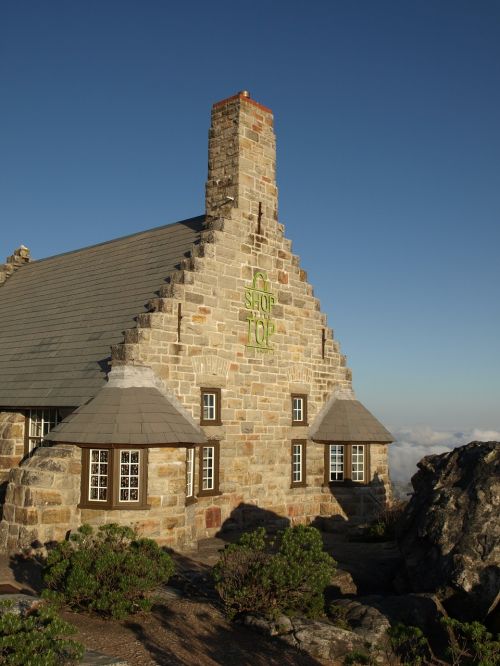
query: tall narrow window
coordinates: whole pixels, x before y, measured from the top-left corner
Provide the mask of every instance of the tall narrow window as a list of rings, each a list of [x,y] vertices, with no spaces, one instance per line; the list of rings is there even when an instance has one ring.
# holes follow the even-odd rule
[[[334,444],[329,446],[329,481],[344,481],[344,467],[345,449],[344,445]]]
[[[292,406],[292,425],[307,425],[307,396],[303,394],[292,394],[291,398]]]
[[[201,416],[200,421],[202,425],[221,425],[221,390],[216,388],[212,389],[206,388],[201,388]]]
[[[60,420],[59,411],[55,408],[42,408],[38,409],[29,409],[26,446],[25,452],[30,453],[38,446],[42,444],[43,439],[48,433],[48,432],[58,424]]]
[[[105,449],[90,449],[89,484],[88,500],[92,502],[108,502],[109,459],[110,450]]]
[[[219,494],[218,482],[219,472],[219,442],[211,441],[209,445],[200,447],[200,469],[199,496],[208,495],[214,495]]]
[[[194,482],[195,460],[195,448],[188,448],[186,455],[186,500],[190,501],[194,500]]]
[[[306,440],[293,440],[291,447],[291,487],[305,486],[306,464]]]
[[[120,450],[119,495],[119,502],[139,502],[140,481],[139,470],[140,452],[137,450]]]
[[[359,482],[363,482],[365,479],[365,449],[364,445],[357,444],[353,444],[351,448],[351,477],[352,481]]]

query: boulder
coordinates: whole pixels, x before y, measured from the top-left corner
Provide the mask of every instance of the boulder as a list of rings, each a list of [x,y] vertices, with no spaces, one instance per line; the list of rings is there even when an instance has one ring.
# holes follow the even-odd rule
[[[381,646],[385,643],[388,629],[390,628],[390,622],[378,608],[372,603],[370,598],[361,600],[347,599],[339,599],[334,605],[343,609],[343,618],[348,624],[353,632],[365,643],[375,646]]]
[[[265,635],[276,638],[316,658],[323,660],[331,660],[337,663],[353,650],[371,655],[372,659],[378,663],[386,663],[387,647],[386,633],[389,626],[388,620],[375,608],[347,599],[341,599],[336,604],[346,604],[346,617],[352,626],[341,627],[328,620],[316,620],[305,618],[293,618],[282,616],[273,621],[257,614],[246,614],[239,619],[244,625]]]
[[[406,509],[398,541],[404,560],[403,576],[399,576],[399,588],[407,587],[412,592],[438,592],[447,610],[463,620],[484,619],[493,611],[500,599],[500,519],[500,442],[473,442],[445,454],[428,456],[418,463],[419,472],[411,479],[415,491]]]
[[[327,599],[331,599],[349,595],[356,595],[358,592],[357,587],[350,572],[347,571],[340,568],[337,568],[326,591],[327,595]]]
[[[44,603],[39,597],[21,593],[13,593],[11,594],[2,594],[0,597],[0,614],[11,613],[24,616],[31,610],[39,606]]]

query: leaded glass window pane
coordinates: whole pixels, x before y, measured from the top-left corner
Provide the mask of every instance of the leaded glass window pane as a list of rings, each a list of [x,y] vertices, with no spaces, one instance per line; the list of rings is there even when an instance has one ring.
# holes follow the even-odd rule
[[[108,480],[109,458],[110,454],[109,450],[101,449],[90,449],[90,455],[89,478],[89,501],[107,501],[108,497]]]
[[[119,480],[119,498],[120,502],[139,502],[139,491],[140,483],[139,478],[140,466],[139,462],[140,458],[140,452],[132,450],[122,450],[120,453]]]

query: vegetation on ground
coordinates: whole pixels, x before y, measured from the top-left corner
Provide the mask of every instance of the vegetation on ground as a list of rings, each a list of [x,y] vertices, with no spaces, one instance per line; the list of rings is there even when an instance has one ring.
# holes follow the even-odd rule
[[[161,549],[155,541],[138,537],[135,530],[114,523],[100,526],[96,532],[90,525],[83,525],[67,540],[59,543],[49,552],[43,573],[44,589],[43,597],[59,604],[63,604],[76,611],[91,611],[106,617],[121,619],[132,613],[149,610],[153,602],[151,591],[161,583],[166,582],[173,573],[174,567],[171,557]]]
[[[395,501],[379,512],[367,529],[364,538],[371,541],[383,541],[394,540],[397,536],[407,502],[403,501]]]
[[[403,666],[418,666],[427,662],[430,656],[430,649],[428,641],[421,629],[417,627],[405,625],[399,622],[388,630],[389,642],[391,647],[394,652],[400,659]]]
[[[247,612],[253,612],[272,618],[282,614],[316,617],[324,612],[324,589],[330,582],[335,569],[335,561],[324,550],[320,532],[314,528],[299,525],[286,529],[273,539],[267,539],[265,529],[259,528],[242,536],[238,543],[227,546],[214,569],[216,588],[225,606],[227,614],[231,617]]]
[[[449,632],[450,636],[449,646],[447,652],[453,666],[500,666],[500,636],[494,637],[491,633],[487,631],[486,627],[477,621],[469,622],[461,622],[452,618],[443,618],[442,622]]]
[[[0,602],[0,663],[9,666],[64,666],[77,663],[83,655],[84,650],[83,645],[67,637],[75,633],[75,629],[58,617],[56,611],[48,605],[42,604],[29,610],[25,613],[17,613],[10,610],[12,603],[6,602]]]

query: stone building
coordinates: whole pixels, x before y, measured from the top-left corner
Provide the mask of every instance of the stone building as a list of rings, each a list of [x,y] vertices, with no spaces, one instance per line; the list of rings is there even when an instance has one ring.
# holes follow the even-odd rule
[[[202,216],[42,260],[30,261],[29,251],[21,246],[0,270],[0,467],[3,509],[0,544],[10,550],[32,543],[60,539],[81,523],[124,522],[164,544],[183,549],[222,530],[270,519],[302,522],[361,517],[388,500],[387,447],[392,435],[354,398],[347,364],[278,218],[273,113],[243,92],[213,105],[209,141],[209,167],[206,188],[206,212]]]

